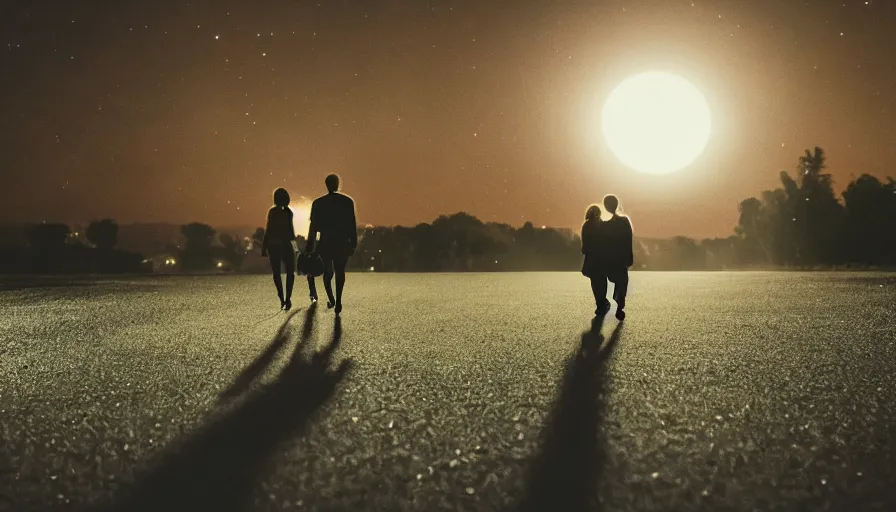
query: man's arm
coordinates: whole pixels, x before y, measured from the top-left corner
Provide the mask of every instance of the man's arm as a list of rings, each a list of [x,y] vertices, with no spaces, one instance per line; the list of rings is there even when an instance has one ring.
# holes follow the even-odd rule
[[[627,226],[627,245],[629,249],[628,265],[626,266],[631,267],[633,264],[633,227],[630,219],[626,216]]]
[[[351,248],[353,253],[357,246],[358,241],[357,238],[357,228],[356,215],[354,202],[352,199],[351,204],[351,211],[350,220],[351,228],[349,238]]]
[[[308,236],[306,240],[306,244],[305,251],[309,253],[313,251],[317,236],[317,231],[315,210],[315,203],[312,203],[312,206],[310,216],[309,229]]]

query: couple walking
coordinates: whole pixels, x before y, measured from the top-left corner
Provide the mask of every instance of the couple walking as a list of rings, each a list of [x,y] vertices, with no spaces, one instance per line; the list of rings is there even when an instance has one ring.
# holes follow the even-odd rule
[[[628,217],[618,213],[619,201],[615,195],[606,195],[603,200],[603,206],[611,216],[610,220],[602,221],[600,205],[592,205],[587,209],[581,235],[584,258],[582,274],[589,278],[597,307],[595,314],[601,316],[609,312],[611,306],[606,297],[609,281],[614,283],[613,299],[617,302],[616,318],[620,320],[625,318],[625,301],[628,285],[628,269],[633,263],[633,232],[631,223]]]
[[[357,247],[357,232],[354,202],[352,198],[339,192],[340,180],[338,175],[331,174],[326,177],[325,182],[328,193],[314,200],[311,207],[309,231],[303,253],[312,256],[304,259],[307,263],[318,255],[323,264],[323,281],[328,300],[327,307],[334,308],[337,315],[342,311],[342,299],[346,276],[345,272],[348,260]],[[274,206],[269,209],[262,247],[262,256],[269,256],[273,278],[281,304],[281,309],[292,309],[291,297],[296,269],[296,237],[293,221],[293,211],[289,208],[290,198],[288,192],[281,187],[274,192]],[[307,275],[311,302],[318,301],[314,277],[315,272],[301,267],[300,272]],[[281,279],[281,266],[286,272],[286,287],[285,294]],[[336,284],[335,296],[332,287],[332,281],[335,276]]]

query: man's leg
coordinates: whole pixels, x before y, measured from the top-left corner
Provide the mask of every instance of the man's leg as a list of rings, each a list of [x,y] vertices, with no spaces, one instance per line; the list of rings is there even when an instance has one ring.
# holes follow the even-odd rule
[[[338,305],[338,309],[341,310],[342,298],[346,277],[346,269],[348,257],[344,255],[340,255],[334,259],[333,263],[334,267],[336,284],[336,304]]]
[[[622,269],[617,273],[614,294],[614,298],[619,309],[624,309],[627,293],[629,278],[627,269]]]
[[[294,285],[295,273],[295,255],[291,245],[284,245],[283,254],[283,258],[286,274],[286,287],[285,300],[288,304],[291,300],[291,297]]]
[[[324,265],[324,269],[323,280],[325,289],[328,299],[328,308],[331,304],[336,305],[336,300],[333,293],[332,286],[332,280],[334,276],[333,259],[327,255],[321,255]]]

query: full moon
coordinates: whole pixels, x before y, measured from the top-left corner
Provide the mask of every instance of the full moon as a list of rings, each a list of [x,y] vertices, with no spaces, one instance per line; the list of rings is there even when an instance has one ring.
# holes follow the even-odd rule
[[[629,77],[617,86],[608,97],[602,111],[602,131],[609,148],[623,164],[638,171],[653,174],[664,174],[678,171],[693,162],[704,150],[710,134],[711,118],[709,107],[702,93],[688,81],[677,75],[660,72],[648,72]]]

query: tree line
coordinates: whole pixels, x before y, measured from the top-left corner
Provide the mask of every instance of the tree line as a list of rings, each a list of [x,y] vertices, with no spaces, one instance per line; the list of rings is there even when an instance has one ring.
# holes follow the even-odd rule
[[[800,156],[795,177],[782,170],[779,187],[744,200],[738,205],[739,219],[731,237],[699,240],[681,236],[666,239],[635,238],[635,270],[710,270],[773,267],[777,268],[896,267],[896,182],[892,177],[883,182],[865,173],[848,184],[839,198],[826,168],[825,151],[817,147]],[[529,222],[518,228],[506,224],[482,221],[462,211],[411,227],[359,227],[359,245],[348,266],[355,271],[399,272],[532,271],[576,271],[581,263],[579,234],[571,230],[534,226]],[[0,272],[79,273],[175,271],[198,272],[216,271],[268,272],[267,263],[259,255],[264,228],[244,237],[218,232],[211,226],[196,222],[181,226],[182,245],[169,244],[162,261],[116,248],[119,226],[111,219],[93,221],[83,233],[72,233],[68,225],[44,223],[32,226],[27,233],[28,247],[8,246],[0,248]],[[298,236],[298,247],[304,248],[304,237]]]
[[[796,177],[783,170],[780,174],[781,186],[773,190],[764,191],[759,198],[753,197],[743,200],[739,206],[739,220],[736,231],[743,259],[748,262],[788,267],[809,268],[820,266],[896,266],[896,182],[892,177],[883,182],[870,175],[864,174],[850,182],[842,193],[842,201],[835,193],[831,176],[826,171],[826,156],[822,148],[816,147],[799,158]]]
[[[116,249],[118,234],[118,225],[112,219],[103,219],[91,223],[83,234],[73,231],[66,224],[52,223],[43,223],[30,227],[26,234],[28,246],[10,245],[0,247],[0,273],[43,273],[47,274],[64,273],[128,273],[139,272],[143,258],[139,253]],[[79,244],[77,240],[85,240]]]

